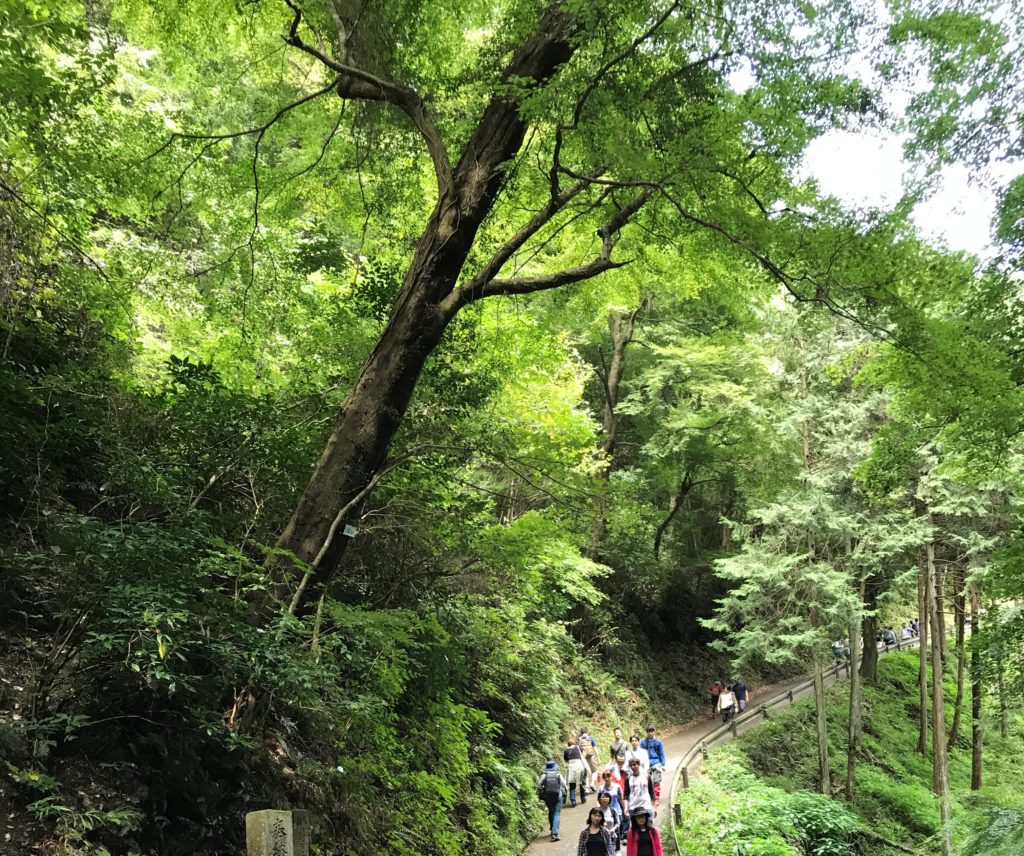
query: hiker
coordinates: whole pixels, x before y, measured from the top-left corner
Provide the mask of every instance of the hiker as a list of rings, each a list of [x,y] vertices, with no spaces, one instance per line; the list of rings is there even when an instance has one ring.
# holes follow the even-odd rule
[[[911,639],[913,634],[910,628],[909,624],[904,624],[901,628],[900,636],[901,640],[905,641]]]
[[[650,759],[649,754],[645,749],[641,747],[641,739],[637,733],[630,736],[630,747],[626,753],[626,764],[628,770],[628,766],[634,758],[638,760],[645,772],[649,770],[650,764]]]
[[[622,807],[616,808],[611,801],[611,794],[606,791],[602,790],[597,793],[598,804],[603,813],[604,819],[604,825],[613,841],[614,852],[618,854],[622,830]]]
[[[580,801],[584,805],[586,801],[586,764],[583,759],[583,754],[576,737],[569,737],[567,748],[563,751],[563,757],[568,766],[568,784],[570,804],[573,808],[576,804],[576,796],[577,786],[579,787]]]
[[[566,781],[559,770],[558,765],[553,759],[549,758],[545,765],[545,768],[538,781],[537,788],[538,797],[546,804],[548,811],[548,818],[551,841],[559,841],[560,812],[567,792]]]
[[[920,624],[919,619],[915,617],[915,618],[911,620],[910,625],[914,636],[919,638],[920,634]]]
[[[891,626],[883,630],[883,641],[885,644],[885,651],[888,653],[890,649],[890,645],[895,645],[897,640],[896,639],[895,633]]]
[[[613,731],[614,739],[610,747],[610,761],[614,763],[616,756],[619,752],[625,753],[629,748],[629,743],[623,737],[622,727],[616,727]]]
[[[615,851],[611,836],[605,826],[604,812],[598,807],[594,807],[589,812],[587,826],[581,831],[577,851],[577,856],[614,856]]]
[[[667,762],[662,740],[656,737],[656,730],[654,724],[648,724],[646,728],[646,737],[639,745],[648,752],[649,770],[653,788],[654,807],[660,805],[660,793],[663,774]]]
[[[583,753],[584,760],[590,771],[591,777],[596,776],[598,772],[597,759],[598,753],[596,740],[588,734],[588,729],[584,727],[580,730],[579,744]],[[596,790],[596,785],[590,789]]]
[[[618,812],[622,814],[624,807],[624,796],[621,784],[612,778],[612,769],[605,769],[602,773],[602,783],[597,790],[597,796],[600,797],[603,793],[609,796],[611,807]]]
[[[735,696],[739,714],[745,710],[747,701],[748,691],[746,684],[741,679],[734,682],[732,689]]]
[[[837,639],[832,643],[831,648],[834,657],[835,665],[841,665],[845,662],[844,653],[844,645],[842,639]]]
[[[718,696],[724,686],[723,681],[715,679],[708,687],[707,692],[709,693],[711,705],[711,719],[715,718],[718,706]]]
[[[625,767],[625,754],[621,752],[616,755],[616,763],[609,766],[605,773],[607,777],[603,779],[604,783],[598,793],[607,790],[611,793],[613,801],[618,800],[618,808],[621,818],[621,828],[620,837],[624,838],[629,826],[629,813],[624,791],[626,778],[630,772]]]
[[[630,771],[624,783],[624,793],[627,811],[632,819],[637,810],[645,809],[653,815],[653,788],[648,771],[641,767],[638,758],[632,758],[629,763]]]
[[[736,703],[735,696],[731,687],[728,686],[723,689],[719,696],[719,713],[721,713],[723,723],[728,723],[734,716]]]
[[[646,809],[641,808],[634,812],[633,819],[626,843],[626,856],[663,856],[663,852],[658,831],[653,827],[651,815]]]

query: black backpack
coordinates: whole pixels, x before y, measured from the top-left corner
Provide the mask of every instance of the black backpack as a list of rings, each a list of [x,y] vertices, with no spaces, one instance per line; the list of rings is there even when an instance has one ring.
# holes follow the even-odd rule
[[[551,770],[546,772],[544,778],[538,787],[538,796],[542,799],[559,796],[561,791],[560,774],[558,770]]]

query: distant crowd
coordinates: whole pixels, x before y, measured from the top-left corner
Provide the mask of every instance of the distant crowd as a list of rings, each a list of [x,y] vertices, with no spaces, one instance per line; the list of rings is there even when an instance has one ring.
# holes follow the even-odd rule
[[[876,645],[884,645],[886,653],[893,647],[899,647],[900,643],[920,637],[920,621],[916,617],[902,624],[898,632],[891,626],[876,630]],[[837,639],[831,646],[836,665],[847,665],[850,661],[850,648],[849,641],[845,639]]]
[[[564,776],[554,756],[549,758],[537,783],[537,795],[547,806],[551,841],[559,841],[562,806],[567,802],[570,807],[586,804],[588,793],[596,798],[597,805],[589,810],[586,825],[579,834],[577,856],[615,856],[624,845],[626,856],[662,856],[662,845],[654,821],[657,816],[666,764],[664,745],[652,723],[647,726],[645,738],[636,733],[625,738],[622,728],[615,728],[604,763],[596,740],[582,727],[578,736],[570,736],[561,756],[567,767]],[[708,687],[712,717],[720,715],[725,723],[744,709],[748,698],[747,686],[741,680],[729,685],[716,679]]]

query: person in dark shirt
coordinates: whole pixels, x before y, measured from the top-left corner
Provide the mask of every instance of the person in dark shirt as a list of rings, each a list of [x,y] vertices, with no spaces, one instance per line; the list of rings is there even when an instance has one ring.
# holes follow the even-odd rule
[[[630,830],[627,837],[626,856],[664,856],[658,830],[651,825],[651,816],[645,808],[634,811]]]
[[[577,851],[577,856],[614,856],[615,850],[613,839],[605,825],[605,817],[602,809],[596,807],[591,809],[588,815],[588,824],[580,833]]]
[[[738,711],[741,713],[745,710],[748,693],[747,685],[741,680],[737,680],[733,687],[733,692],[735,696],[738,707]]]

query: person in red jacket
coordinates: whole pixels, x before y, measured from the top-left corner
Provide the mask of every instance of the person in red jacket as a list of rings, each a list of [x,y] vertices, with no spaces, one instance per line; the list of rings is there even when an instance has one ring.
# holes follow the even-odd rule
[[[633,811],[631,825],[626,841],[626,856],[664,856],[658,830],[651,825],[651,816],[645,807]]]

